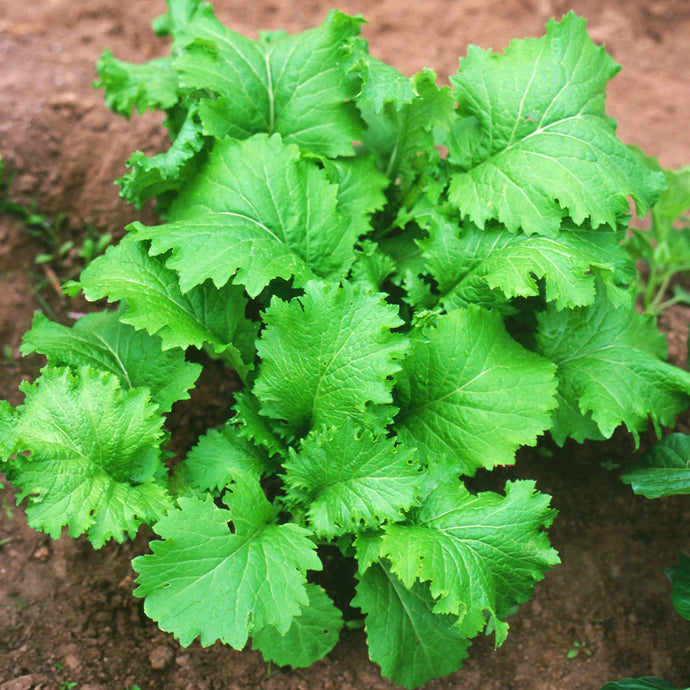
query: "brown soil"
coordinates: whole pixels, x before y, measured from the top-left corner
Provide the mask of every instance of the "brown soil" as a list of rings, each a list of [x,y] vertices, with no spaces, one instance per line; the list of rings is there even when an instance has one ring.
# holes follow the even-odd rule
[[[512,617],[509,640],[495,653],[490,638],[477,639],[462,670],[427,687],[493,690],[597,690],[605,681],[639,675],[659,675],[679,687],[690,686],[690,624],[674,613],[664,567],[676,563],[680,549],[690,553],[690,500],[680,497],[650,501],[635,496],[619,479],[620,470],[635,454],[630,438],[621,433],[609,442],[557,449],[547,443],[526,452],[500,477],[534,477],[561,513],[550,533],[563,561],[536,588],[534,598]],[[133,597],[132,556],[146,551],[146,534],[124,546],[110,545],[95,553],[84,539],[52,541],[29,529],[9,487],[0,496],[0,690],[77,687],[81,690],[169,689],[391,688],[368,658],[362,631],[347,631],[332,654],[308,670],[271,669],[253,651],[236,652],[223,646],[182,648],[143,615],[141,602]],[[165,145],[158,115],[150,115],[127,122],[107,112],[100,93],[91,89],[95,61],[106,46],[122,59],[142,61],[165,51],[148,24],[166,9],[162,1],[66,0],[0,1],[0,147],[12,200],[61,221],[52,226],[59,241],[84,239],[88,231],[118,233],[137,214],[119,200],[114,182],[132,150],[158,151]],[[545,21],[572,8],[588,19],[590,32],[625,68],[611,83],[607,110],[618,122],[621,139],[638,145],[668,168],[690,162],[690,79],[690,5],[684,0],[411,0],[341,1],[341,10],[361,13],[372,22],[364,30],[374,53],[409,74],[430,65],[443,79],[454,71],[469,42],[499,51],[513,38],[542,35]],[[38,265],[33,258],[46,248],[10,216],[0,216],[0,396],[18,404],[17,383],[35,375],[39,361],[19,358],[17,347],[35,309],[43,308],[62,318],[83,306],[60,297],[57,285],[80,268],[74,250],[61,261]],[[332,0],[255,0],[215,0],[217,15],[236,29],[254,37],[261,28],[300,31],[323,20]],[[673,359],[684,366],[689,311],[677,308],[663,318]],[[194,436],[205,424],[198,408],[189,405],[175,416]],[[575,659],[566,658],[576,643],[583,645]],[[150,209],[138,215],[152,220]]]

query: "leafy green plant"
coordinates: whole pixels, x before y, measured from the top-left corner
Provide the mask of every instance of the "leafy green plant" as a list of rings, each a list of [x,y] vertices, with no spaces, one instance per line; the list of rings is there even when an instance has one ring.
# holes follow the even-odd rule
[[[674,280],[690,271],[690,165],[675,169],[663,170],[667,185],[649,214],[649,228],[643,231],[632,228],[630,237],[626,241],[626,245],[633,258],[644,262],[646,270],[641,280],[641,297],[643,310],[649,314],[657,314],[676,303],[690,304],[690,294],[678,284],[673,287],[673,297],[668,297],[667,293]],[[656,160],[644,157],[646,163],[658,171],[663,171]]]
[[[450,85],[439,87],[430,69],[409,78],[370,55],[359,33],[362,19],[333,11],[322,25],[298,35],[264,32],[256,42],[223,27],[205,2],[169,0],[169,11],[154,28],[173,37],[171,55],[142,65],[126,64],[106,52],[97,66],[108,106],[124,116],[153,107],[165,110],[172,141],[169,150],[153,157],[135,152],[120,183],[123,197],[137,206],[155,196],[162,225],[131,224],[125,238],[87,266],[68,291],[121,304],[116,310],[90,313],[68,329],[38,313],[21,351],[45,354],[48,363],[35,383],[22,383],[23,405],[0,404],[0,451],[31,525],[57,539],[64,527],[71,536],[85,535],[95,547],[133,535],[146,524],[159,536],[134,564],[146,613],[183,643],[251,645],[278,665],[307,666],[330,651],[344,623],[318,572],[352,563],[357,581],[353,604],[364,616],[370,654],[385,675],[410,688],[459,668],[475,635],[493,633],[498,646],[508,635],[507,617],[559,559],[545,532],[556,514],[531,480],[510,481],[503,492],[471,492],[464,480],[483,470],[515,462],[515,452],[548,431],[557,441],[607,438],[622,424],[636,437],[648,425],[669,426],[690,401],[690,375],[665,363],[665,342],[652,320],[635,310],[634,263],[621,244],[626,232],[630,196],[644,215],[666,183],[619,141],[605,109],[605,85],[619,68],[586,34],[585,21],[572,13],[548,24],[545,37],[513,42],[503,55],[471,47]],[[187,398],[204,364],[222,360],[242,384],[227,406],[227,423],[202,435],[187,456],[168,464],[170,434],[163,423],[174,404]]]

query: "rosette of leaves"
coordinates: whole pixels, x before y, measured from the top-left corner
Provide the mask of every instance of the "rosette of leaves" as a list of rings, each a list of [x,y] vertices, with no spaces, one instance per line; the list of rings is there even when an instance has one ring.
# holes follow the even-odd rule
[[[171,137],[170,150],[150,157],[135,152],[120,183],[123,197],[137,205],[156,197],[162,223],[153,227],[134,222],[124,240],[89,265],[69,291],[119,304],[118,311],[89,316],[69,328],[38,317],[22,349],[47,355],[48,364],[19,407],[0,406],[4,467],[26,501],[34,526],[55,535],[62,524],[100,544],[148,524],[159,538],[133,563],[147,614],[185,643],[222,641],[240,649],[248,642],[279,665],[306,666],[329,653],[344,622],[341,613],[318,581],[333,549],[354,562],[357,584],[352,604],[364,617],[370,654],[386,676],[409,688],[458,669],[474,636],[494,632],[497,646],[506,639],[508,615],[559,560],[545,533],[556,514],[531,480],[507,482],[504,492],[469,490],[464,479],[515,460],[515,452],[550,431],[557,440],[607,437],[622,424],[635,435],[648,424],[669,425],[690,400],[690,376],[664,362],[664,343],[653,321],[636,313],[630,288],[635,266],[621,245],[631,197],[641,214],[655,202],[665,181],[619,141],[604,108],[604,87],[619,67],[587,37],[584,20],[572,14],[548,24],[545,37],[513,42],[502,56],[472,48],[448,86],[439,87],[430,69],[408,78],[371,55],[359,34],[362,19],[333,11],[322,25],[294,36],[272,31],[253,41],[220,24],[208,4],[192,0],[169,0],[169,11],[154,27],[172,38],[171,55],[140,66],[123,63],[106,52],[98,66],[108,105],[122,115],[151,108],[164,110]],[[243,385],[227,406],[225,425],[208,430],[168,478],[163,417],[192,387],[200,368],[184,358],[194,348],[232,368]],[[98,474],[104,488],[77,495],[74,476],[50,483],[40,478],[54,468],[60,478],[71,467],[84,468],[82,487]],[[161,498],[144,506],[127,504],[142,492]],[[75,428],[79,444],[66,444]]]

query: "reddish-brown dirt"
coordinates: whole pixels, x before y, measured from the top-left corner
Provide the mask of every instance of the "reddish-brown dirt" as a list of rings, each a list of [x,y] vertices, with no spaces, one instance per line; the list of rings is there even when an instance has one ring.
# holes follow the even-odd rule
[[[690,501],[685,496],[646,502],[619,481],[620,469],[636,455],[630,437],[620,432],[609,442],[560,449],[547,442],[520,454],[516,467],[504,469],[498,478],[533,477],[560,512],[550,534],[564,561],[535,588],[535,597],[510,619],[511,634],[497,652],[490,638],[478,638],[464,667],[450,677],[430,682],[427,688],[477,690],[597,690],[604,682],[628,676],[658,675],[681,688],[690,687],[690,624],[675,613],[663,568],[677,562],[679,550],[690,554]],[[374,689],[391,687],[368,658],[363,632],[348,631],[332,653],[308,670],[271,668],[253,651],[236,652],[224,646],[182,648],[144,616],[140,600],[133,598],[132,556],[147,551],[147,535],[122,546],[112,544],[95,553],[84,539],[54,541],[29,529],[9,487],[0,494],[0,690],[75,688],[80,690],[171,689]],[[150,29],[150,21],[166,9],[162,0],[37,0],[22,3],[0,0],[0,154],[5,162],[5,196],[52,219],[55,242],[82,241],[89,233],[120,232],[135,217],[153,218],[150,208],[138,215],[119,200],[113,180],[124,172],[126,159],[135,148],[154,153],[166,145],[158,114],[125,121],[106,111],[100,93],[91,88],[96,60],[105,47],[124,60],[144,61],[166,50]],[[371,22],[364,29],[373,53],[411,74],[428,65],[445,81],[470,43],[500,51],[514,38],[541,35],[547,19],[573,9],[588,19],[589,32],[625,67],[609,86],[608,111],[619,123],[619,135],[671,167],[690,162],[690,40],[690,4],[685,0],[384,0],[378,2],[343,0],[338,7],[349,13],[361,13]],[[48,310],[60,318],[84,306],[59,296],[59,282],[78,272],[79,258],[74,250],[60,261],[39,265],[33,259],[47,248],[9,215],[0,216],[0,396],[18,404],[17,383],[35,375],[39,361],[18,358],[18,346],[36,308]],[[215,0],[216,14],[231,27],[255,37],[260,29],[302,30],[321,22],[332,2],[323,0]],[[673,360],[684,367],[689,311],[678,307],[662,318]],[[187,427],[191,439],[206,425],[214,400],[203,408],[190,404],[176,412],[175,423]]]

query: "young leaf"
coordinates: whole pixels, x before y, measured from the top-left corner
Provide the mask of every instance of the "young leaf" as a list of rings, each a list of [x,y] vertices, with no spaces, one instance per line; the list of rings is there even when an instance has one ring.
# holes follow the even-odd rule
[[[436,601],[434,613],[457,615],[459,632],[471,639],[484,628],[488,619],[495,626],[497,647],[505,640],[508,624],[501,620],[515,604],[524,602],[531,596],[534,583],[543,578],[545,572],[560,561],[542,529],[551,525],[556,513],[549,505],[550,497],[536,492],[534,481],[507,482],[505,497],[489,492],[472,495],[459,481],[443,476],[432,489],[415,514],[410,524],[391,524],[386,526],[380,554],[390,559],[391,569],[409,589],[415,581],[429,582],[431,594]]]
[[[358,429],[349,418],[341,426],[311,432],[302,443],[298,454],[291,450],[291,458],[285,465],[285,479],[288,501],[300,503],[306,508],[310,525],[317,535],[329,538],[367,528],[377,528],[382,522],[402,520],[404,511],[416,502],[416,497],[422,478],[412,450],[396,445],[395,440]]]
[[[297,147],[284,145],[279,135],[257,135],[245,141],[226,139],[217,143],[204,166],[191,184],[183,188],[169,212],[170,223],[150,228],[137,223],[132,226],[137,238],[151,240],[151,254],[173,253],[165,264],[179,273],[181,290],[185,293],[210,277],[219,289],[236,274],[235,282],[244,284],[250,296],[254,297],[276,277],[287,279],[293,276],[298,287],[314,276],[343,278],[354,258],[355,237],[348,219],[338,210],[337,187],[330,183],[325,172],[314,163],[303,160]]]
[[[203,95],[212,92],[213,98],[201,97],[200,112],[206,133],[221,139],[227,135],[241,140],[259,132],[281,134],[285,140],[311,152],[328,157],[353,155],[352,141],[360,138],[362,124],[350,102],[356,94],[353,84],[347,79],[340,65],[348,49],[348,44],[359,32],[362,19],[334,11],[322,25],[294,36],[279,32],[263,35],[259,41],[253,41],[227,28],[216,19],[210,5],[204,3],[178,36],[175,45],[180,54],[174,63],[182,87]]]
[[[167,110],[176,104],[179,99],[177,77],[170,58],[155,59],[141,65],[123,62],[115,58],[110,51],[106,50],[99,60],[96,67],[100,79],[93,86],[105,89],[105,101],[109,109],[129,119],[135,107],[141,113],[149,109],[158,109]]]
[[[126,237],[118,246],[112,247],[86,267],[80,277],[80,282],[70,288],[72,292],[81,287],[86,298],[92,301],[106,297],[111,301],[124,300],[127,309],[121,318],[123,322],[161,337],[163,349],[195,347],[202,348],[208,342],[217,354],[225,354],[242,377],[253,368],[255,338],[258,326],[245,317],[247,299],[241,286],[229,284],[218,290],[208,281],[184,294],[181,291],[176,273],[165,267],[160,260],[148,255],[143,244]]]
[[[238,472],[260,475],[271,467],[266,453],[239,435],[239,427],[231,422],[221,429],[211,430],[201,437],[196,445],[190,450],[184,463],[185,479],[193,486],[203,491],[217,493],[224,488]]]
[[[478,467],[491,468],[499,464],[511,464],[518,446],[535,443],[538,435],[549,428],[556,390],[555,368],[550,362],[524,349],[506,333],[499,313],[473,306],[466,309],[453,311],[439,318],[436,327],[415,340],[398,376],[396,404],[401,407],[397,419],[399,437],[404,444],[418,448],[423,461],[435,463],[445,459],[458,472],[472,476]]]
[[[258,351],[262,362],[253,392],[262,403],[261,414],[286,421],[288,431],[334,425],[349,417],[361,424],[372,423],[367,411],[367,405],[388,405],[391,401],[392,376],[401,367],[395,360],[403,355],[408,340],[390,331],[401,324],[396,308],[384,303],[380,294],[372,294],[360,286],[327,284],[314,281],[306,284],[304,297],[287,302],[274,298],[263,316],[266,327],[258,344]]]
[[[207,646],[218,640],[242,650],[250,633],[273,625],[280,634],[287,634],[295,618],[309,602],[306,587],[306,570],[321,570],[321,563],[306,530],[294,524],[276,524],[277,510],[267,501],[255,476],[238,473],[223,500],[228,509],[216,508],[210,495],[205,502],[195,498],[180,497],[179,507],[156,524],[154,530],[162,539],[151,543],[152,554],[134,558],[133,567],[138,573],[136,596],[145,597],[145,611],[163,630],[174,633],[184,647],[200,636],[201,645]]]
[[[663,175],[648,169],[616,136],[614,125],[605,113],[605,86],[619,69],[602,47],[596,46],[586,34],[585,20],[570,12],[560,23],[549,21],[545,38],[512,41],[505,54],[495,55],[470,45],[467,58],[462,59],[459,73],[451,78],[459,102],[458,115],[474,119],[478,124],[472,158],[466,169],[452,174],[449,197],[465,216],[482,228],[489,219],[499,220],[511,233],[521,228],[528,234],[557,235],[563,217],[570,216],[578,226],[589,218],[593,228],[607,223],[613,230],[629,209],[628,195],[633,197],[640,216],[653,204],[663,186]]]
[[[149,157],[140,151],[135,151],[126,163],[131,169],[121,178],[117,180],[121,187],[120,196],[140,209],[148,199],[181,189],[184,183],[196,173],[198,164],[197,155],[205,146],[207,139],[203,134],[196,108],[190,108],[169,149],[162,153]],[[159,209],[161,200],[159,197]]]
[[[456,626],[457,616],[436,613],[428,585],[415,582],[408,589],[384,563],[378,562],[369,567],[361,576],[352,605],[361,608],[366,615],[367,643],[371,659],[380,665],[382,674],[407,688],[419,687],[432,678],[443,676],[456,671],[466,657],[470,642],[461,634]]]
[[[115,374],[124,390],[146,387],[162,413],[169,412],[174,402],[189,398],[188,390],[192,388],[201,371],[201,365],[186,362],[183,351],[177,350],[162,351],[160,339],[123,323],[119,320],[124,310],[115,312],[92,313],[80,318],[71,328],[52,321],[39,312],[35,314],[31,330],[25,334],[20,350],[23,355],[35,352],[45,355],[50,365],[65,365],[76,368],[86,365]]]
[[[641,677],[639,678],[629,678],[613,682],[609,682],[602,686],[601,690],[678,690],[676,687],[658,677]]]
[[[310,666],[330,652],[337,642],[343,625],[342,614],[322,588],[310,582],[306,587],[310,605],[303,608],[300,614],[295,616],[287,633],[281,635],[274,626],[268,626],[252,634],[252,647],[260,651],[265,659],[281,666],[287,665],[297,668]]]
[[[95,548],[100,548],[110,537],[121,543],[126,535],[133,537],[140,524],[157,522],[169,508],[171,503],[166,491],[155,479],[164,469],[159,455],[163,420],[143,389],[123,391],[116,375],[85,366],[73,374],[69,369],[47,368],[35,384],[21,386],[27,398],[19,410],[15,431],[18,450],[30,449],[31,455],[18,454],[11,467],[10,478],[20,492],[19,500],[28,498],[26,512],[29,525],[57,539],[63,526],[67,525],[72,538],[85,533]]]
[[[581,419],[590,416],[604,437],[609,438],[616,427],[622,423],[637,437],[649,419],[656,425],[672,426],[676,415],[688,406],[690,399],[690,374],[661,360],[665,353],[665,339],[656,328],[654,319],[640,315],[633,306],[615,308],[600,288],[595,302],[592,306],[559,312],[551,307],[538,316],[539,325],[536,335],[536,350],[558,365],[559,393],[561,402],[555,413],[552,434],[559,444],[568,437],[583,441]]]
[[[636,463],[621,478],[623,482],[630,485],[635,493],[643,495],[649,499],[672,495],[685,494],[690,494],[690,437],[679,432],[668,436],[658,443],[645,453],[640,462]]]

